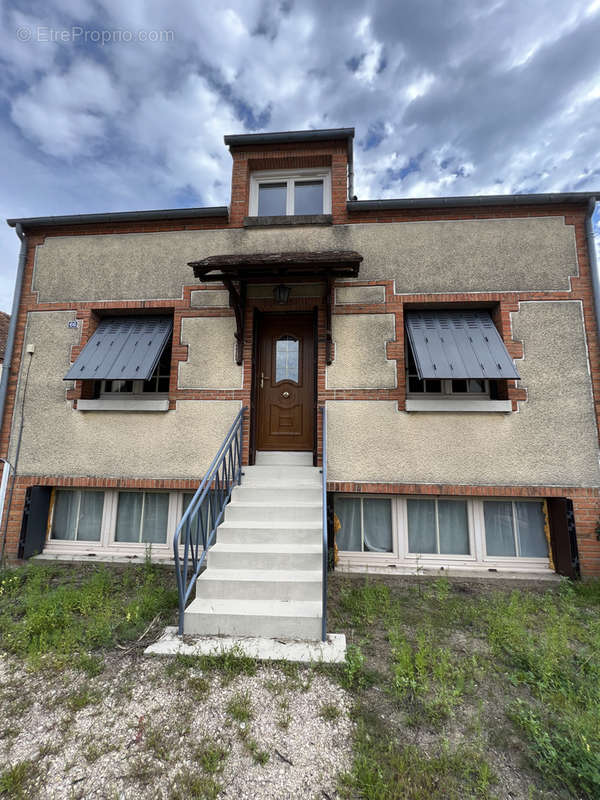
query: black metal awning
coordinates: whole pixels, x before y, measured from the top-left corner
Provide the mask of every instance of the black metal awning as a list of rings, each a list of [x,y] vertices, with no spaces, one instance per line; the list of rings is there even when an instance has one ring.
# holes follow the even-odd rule
[[[66,375],[64,380],[83,380],[94,379],[119,380],[147,380],[151,377],[172,333],[172,319],[167,317],[153,316],[127,316],[123,317],[108,317],[103,319]]]
[[[405,323],[419,378],[424,379],[482,379],[521,379],[492,319],[489,312],[484,310],[471,310],[455,311],[408,311],[405,316]]]

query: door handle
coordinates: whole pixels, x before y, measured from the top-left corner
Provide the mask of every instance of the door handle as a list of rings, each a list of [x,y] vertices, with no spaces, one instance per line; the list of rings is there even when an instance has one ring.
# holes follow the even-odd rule
[[[260,388],[262,389],[264,386],[264,381],[265,377],[268,381],[270,379],[269,376],[265,376],[263,372],[261,370],[260,381]]]

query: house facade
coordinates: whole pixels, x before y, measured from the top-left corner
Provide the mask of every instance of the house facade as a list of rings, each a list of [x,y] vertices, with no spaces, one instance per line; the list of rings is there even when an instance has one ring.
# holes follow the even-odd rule
[[[589,238],[586,234],[593,200],[590,194],[539,195],[363,201],[353,198],[353,129],[225,136],[232,158],[231,203],[225,207],[8,220],[23,239],[8,368],[3,373],[1,453],[14,468],[5,486],[2,528],[4,553],[13,559],[37,552],[48,558],[143,560],[150,545],[153,559],[172,559],[172,535],[237,414],[243,407],[242,464],[270,464],[274,483],[288,465],[256,454],[304,453],[318,469],[323,452],[322,407],[327,415],[327,499],[331,540],[335,529],[339,569],[396,573],[500,574],[517,576],[600,575],[599,359]]]

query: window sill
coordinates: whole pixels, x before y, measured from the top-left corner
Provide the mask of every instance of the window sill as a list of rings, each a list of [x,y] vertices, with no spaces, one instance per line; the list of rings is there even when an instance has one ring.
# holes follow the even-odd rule
[[[508,413],[512,411],[512,401],[508,400],[473,400],[465,399],[455,400],[431,398],[406,399],[406,412],[485,412]]]
[[[332,214],[316,214],[314,215],[294,215],[272,216],[248,216],[244,218],[243,223],[244,227],[284,226],[309,225],[332,225]]]
[[[166,412],[169,408],[169,402],[168,398],[145,399],[133,398],[128,399],[118,398],[100,398],[98,399],[79,399],[77,405],[77,410],[84,411],[94,411],[159,412]]]

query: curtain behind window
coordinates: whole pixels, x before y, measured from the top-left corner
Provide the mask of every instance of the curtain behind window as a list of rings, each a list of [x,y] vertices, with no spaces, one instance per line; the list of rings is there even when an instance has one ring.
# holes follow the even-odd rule
[[[336,536],[337,545],[339,550],[344,551],[362,551],[361,534],[361,517],[360,498],[353,498],[335,497],[335,512],[339,520],[341,527]]]
[[[470,551],[469,543],[467,503],[463,501],[445,500],[438,500],[438,517],[440,554],[448,554],[467,555]]]
[[[387,499],[363,498],[364,550],[372,552],[392,552],[392,534],[391,501]]]
[[[435,500],[425,499],[412,500],[411,498],[407,502],[409,552],[417,554],[431,554],[436,553],[436,532],[435,509]]]

